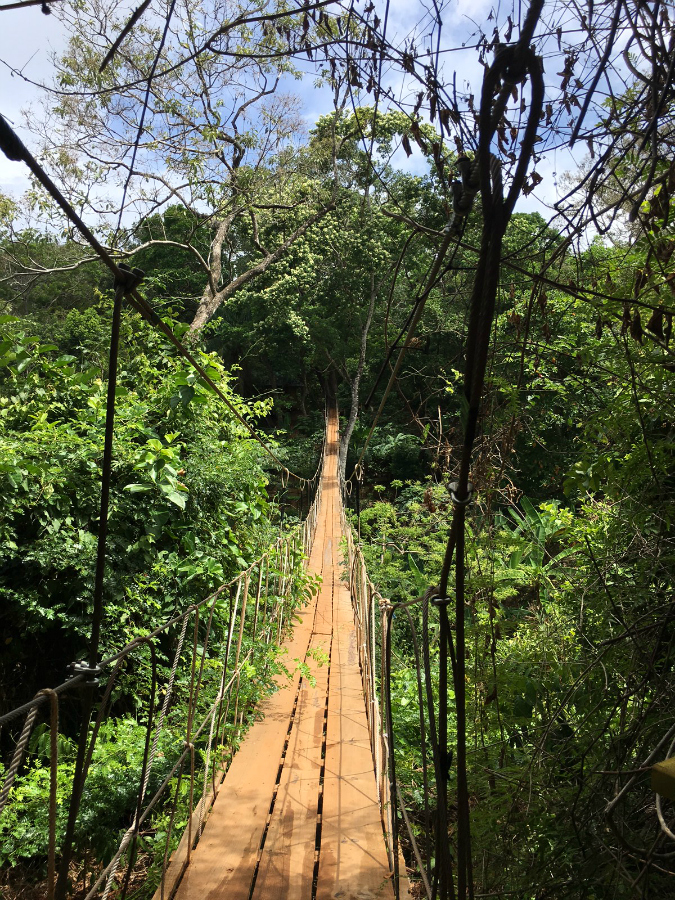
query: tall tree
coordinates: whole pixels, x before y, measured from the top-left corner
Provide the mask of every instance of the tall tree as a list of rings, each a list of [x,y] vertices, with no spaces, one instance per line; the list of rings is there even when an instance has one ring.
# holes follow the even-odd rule
[[[283,149],[296,146],[304,131],[296,98],[279,90],[280,79],[292,70],[280,49],[280,34],[269,22],[280,23],[286,31],[299,29],[298,17],[280,8],[261,12],[256,5],[187,0],[179,5],[171,4],[164,16],[143,16],[101,71],[101,67],[122,24],[116,4],[107,2],[61,10],[71,32],[68,49],[56,66],[57,101],[30,120],[41,141],[43,154],[71,202],[96,220],[112,251],[125,256],[155,244],[173,247],[203,273],[203,287],[191,327],[198,332],[232,294],[278,261],[295,241],[324,216],[333,203],[330,191],[308,190],[304,177],[293,165],[294,156]],[[190,213],[193,227],[178,240],[142,227],[147,217],[175,203]],[[296,210],[295,226],[289,233],[260,240],[263,227],[283,208]]]
[[[337,389],[345,406],[345,423],[341,437],[340,464],[344,474],[349,446],[361,409],[364,382],[381,364],[402,323],[410,313],[417,280],[432,261],[438,233],[447,220],[438,183],[394,171],[388,162],[394,142],[410,135],[408,118],[398,113],[375,114],[373,108],[363,108],[350,115],[338,114],[323,117],[314,129],[305,155],[307,168],[312,170],[314,183],[337,181],[339,204],[320,224],[296,243],[276,269],[241,294],[234,308],[226,312],[216,339],[229,359],[243,358],[247,370],[257,367],[267,385],[278,378],[306,385],[307,372],[315,372],[329,391]],[[410,227],[411,215],[423,216],[424,207],[434,227],[429,237],[420,239]],[[361,138],[374,136],[374,156],[361,147]],[[370,163],[375,157],[383,168],[381,178],[373,178]],[[437,136],[429,126],[423,127],[430,140]]]

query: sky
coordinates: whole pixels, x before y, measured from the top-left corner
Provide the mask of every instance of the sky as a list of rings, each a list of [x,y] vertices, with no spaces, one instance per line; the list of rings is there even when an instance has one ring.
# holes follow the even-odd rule
[[[30,148],[32,138],[22,126],[22,109],[39,101],[42,91],[12,72],[13,67],[34,82],[50,81],[53,71],[53,56],[63,51],[67,43],[64,28],[56,15],[45,16],[39,6],[0,13],[0,98],[0,111],[17,130]],[[474,48],[478,20],[489,33],[488,15],[491,5],[490,0],[451,0],[443,11],[443,58],[448,69],[457,69],[457,91],[463,91],[467,87],[479,97],[483,73]],[[556,169],[558,175],[577,164],[577,160],[565,149],[539,163],[538,170],[545,177],[542,185],[534,195],[521,198],[517,209],[524,211],[536,210],[548,217],[546,206],[556,200],[556,179],[553,174]],[[288,87],[302,99],[303,116],[308,128],[322,115],[331,110],[331,96],[327,88],[316,88],[314,75],[309,72],[302,81],[290,81]],[[388,34],[401,40],[410,34],[420,15],[421,5],[409,0],[391,0]],[[25,169],[21,163],[10,162],[0,153],[0,191],[18,197],[28,184]],[[408,160],[401,149],[393,163],[420,175],[425,165],[420,154],[415,154]],[[390,84],[402,86],[403,80],[396,75]]]
[[[12,73],[8,66],[23,72],[27,77],[39,82],[49,78],[53,70],[51,59],[53,53],[65,49],[65,37],[62,26],[55,15],[43,15],[39,6],[0,12],[0,60],[7,64],[0,65],[0,113],[16,128],[29,146],[31,137],[21,127],[22,121],[21,110],[38,99],[40,92],[33,86]],[[23,163],[10,162],[0,153],[0,191],[16,194],[21,192],[28,184]]]

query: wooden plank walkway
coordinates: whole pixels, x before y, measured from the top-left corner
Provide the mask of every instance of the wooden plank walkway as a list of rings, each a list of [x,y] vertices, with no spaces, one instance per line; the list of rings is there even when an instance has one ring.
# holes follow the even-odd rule
[[[321,574],[324,582],[314,605],[306,609],[287,646],[286,666],[291,670],[302,660],[311,670],[311,679],[296,671],[291,680],[278,678],[278,691],[260,706],[264,718],[250,729],[233,761],[212,808],[202,836],[178,885],[176,900],[390,900],[394,897],[384,840],[368,732],[349,591],[340,579],[340,503],[337,473],[337,415],[329,418],[322,502],[309,570]],[[165,899],[179,876],[178,858],[169,865]]]

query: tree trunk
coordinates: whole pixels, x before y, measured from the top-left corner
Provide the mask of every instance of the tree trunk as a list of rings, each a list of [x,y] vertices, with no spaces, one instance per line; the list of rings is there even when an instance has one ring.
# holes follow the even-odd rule
[[[339,466],[342,477],[346,478],[347,455],[352,434],[358,417],[359,407],[360,383],[365,365],[368,333],[372,322],[377,291],[375,284],[374,273],[371,273],[371,289],[369,306],[367,316],[361,332],[360,351],[358,366],[354,378],[351,382],[351,396],[350,411],[345,429],[341,436],[339,452]]]
[[[212,242],[209,263],[210,272],[208,281],[205,287],[196,313],[191,326],[191,331],[195,331],[201,328],[212,316],[220,304],[217,302],[218,292],[217,286],[222,276],[222,254],[223,244],[235,216],[234,214],[216,223],[216,232]],[[197,328],[194,323],[199,320],[199,324]]]
[[[318,222],[335,207],[335,203],[331,202],[299,227],[272,253],[267,252],[261,261],[218,290],[218,286],[222,273],[222,246],[233,217],[218,224],[211,251],[211,276],[205,289],[190,327],[190,335],[196,335],[216,313],[220,306],[238,290],[263,273],[281,258],[293,243],[301,237],[310,227]]]

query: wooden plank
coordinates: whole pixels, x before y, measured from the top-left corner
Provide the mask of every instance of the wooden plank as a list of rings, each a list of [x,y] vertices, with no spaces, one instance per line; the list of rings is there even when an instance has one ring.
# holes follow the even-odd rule
[[[317,606],[317,614],[315,624],[315,633],[320,634],[326,637],[329,637],[332,631],[332,618],[331,611],[322,610]]]
[[[332,631],[332,554],[326,550],[332,545],[334,533],[331,511],[333,500],[330,490],[326,488],[328,473],[326,470],[323,480],[324,484],[322,500],[322,508],[320,516],[320,526],[313,546],[308,565],[308,572],[321,575],[323,582],[316,605],[313,630],[316,634],[330,635]]]
[[[300,677],[297,671],[289,683],[280,676],[276,679],[279,690],[260,705],[260,711],[264,718],[250,729],[233,761],[213,807],[202,836],[176,893],[176,900],[202,900],[206,897],[247,900],[268,816]],[[301,614],[302,622],[295,627],[293,635],[287,646],[287,667],[292,672],[294,660],[304,660],[309,643],[319,602]],[[318,572],[323,565],[328,503],[324,500],[320,511],[312,554],[311,570]],[[166,887],[175,886],[185,865],[187,842],[185,837],[172,857],[166,876]],[[159,891],[154,900],[159,900]]]
[[[306,610],[288,646],[287,668],[293,670],[295,660],[306,660],[316,679],[315,687],[303,678],[290,736],[288,728],[299,681],[298,673],[260,706],[265,718],[250,730],[233,761],[207,821],[206,828],[176,893],[177,900],[248,900],[254,873],[258,864],[253,900],[308,900],[311,896],[321,767],[325,764],[325,773],[317,900],[372,900],[393,897],[380,818],[349,592],[338,580],[340,527],[337,470],[337,421],[329,421],[326,463],[323,479],[323,499],[309,565],[310,571],[322,573],[325,581],[313,608]],[[328,669],[306,654],[309,647],[327,650],[333,633],[326,757],[322,760],[324,714]],[[167,886],[179,878],[186,854],[175,853],[169,868]],[[279,772],[282,751],[288,736],[288,745],[271,818],[269,812]],[[262,854],[258,851],[267,826]]]
[[[311,900],[315,855],[315,844],[319,799],[325,705],[328,677],[328,665],[319,666],[315,660],[309,658],[307,662],[315,680],[314,686],[307,678],[303,680],[280,783],[260,862],[253,896],[254,900],[277,900],[281,897],[297,900]],[[330,639],[316,634],[312,641],[312,648],[327,651]]]
[[[189,838],[194,839],[199,822],[200,800],[194,809],[190,818],[191,822],[191,835],[190,829],[186,827],[177,848],[171,856],[164,879],[163,890],[161,883],[153,896],[153,900],[160,900],[172,897],[183,875],[187,862],[187,854]],[[209,783],[205,801],[205,818],[209,813],[214,800],[213,788]],[[216,798],[220,785],[217,780],[216,785]]]
[[[349,592],[336,581],[336,609],[330,679],[321,845],[318,876],[317,900],[371,900],[394,897],[383,833],[365,709]]]
[[[247,900],[262,837],[265,828],[300,677],[297,671],[289,682],[281,676],[275,678],[280,689],[259,706],[264,718],[250,729],[232,762],[199,842],[177,891],[176,900],[202,900],[207,895]],[[310,639],[314,609],[309,609],[302,616],[302,623],[296,626],[292,639],[287,646],[289,663],[296,658],[303,659]],[[184,867],[184,859],[175,853],[166,876],[173,881],[172,872]]]
[[[310,572],[314,571],[322,575],[323,582],[317,602],[313,629],[315,633],[330,636],[332,632],[333,622],[333,609],[332,586],[333,578],[331,565],[325,565],[325,560],[321,559],[320,568],[313,569],[311,564],[315,561],[310,559]],[[324,546],[333,543],[328,522],[324,538]]]

